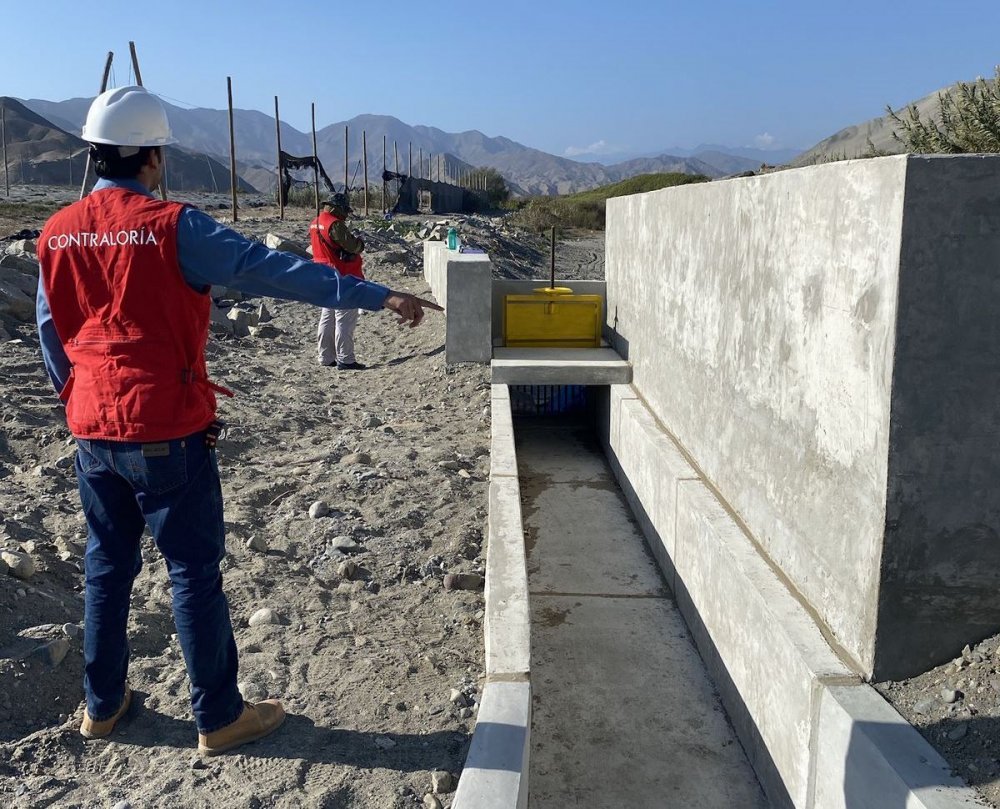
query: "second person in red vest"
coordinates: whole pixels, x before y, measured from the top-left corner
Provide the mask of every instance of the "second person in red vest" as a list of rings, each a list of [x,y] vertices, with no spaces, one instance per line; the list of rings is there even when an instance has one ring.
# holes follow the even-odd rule
[[[364,242],[349,230],[346,221],[351,209],[347,195],[343,193],[334,193],[324,203],[323,209],[310,225],[310,240],[315,261],[331,265],[342,275],[350,275],[364,280],[361,255],[365,247]],[[336,309],[322,308],[318,326],[318,357],[321,365],[334,366],[341,370],[363,370],[366,366],[356,361],[354,346],[354,333],[359,317],[359,309]]]

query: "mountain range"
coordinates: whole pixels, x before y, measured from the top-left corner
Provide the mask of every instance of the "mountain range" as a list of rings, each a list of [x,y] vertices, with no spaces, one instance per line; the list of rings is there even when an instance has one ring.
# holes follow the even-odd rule
[[[344,142],[346,126],[350,140],[347,171],[352,186],[360,185],[357,168],[362,157],[361,133],[366,131],[370,182],[379,177],[383,168],[382,141],[385,137],[387,168],[396,169],[395,142],[402,174],[409,171],[411,145],[414,174],[419,174],[422,154],[425,177],[432,154],[435,158],[433,173],[437,174],[437,156],[441,156],[444,173],[450,177],[477,167],[492,167],[504,175],[515,194],[542,194],[569,193],[615,182],[638,174],[654,172],[677,172],[703,174],[713,178],[758,168],[763,160],[732,153],[719,146],[683,155],[662,153],[640,157],[611,165],[578,161],[553,155],[503,137],[489,137],[475,130],[452,134],[433,127],[409,125],[390,115],[362,115],[317,129],[317,152],[329,176],[339,184],[344,180]],[[258,190],[273,190],[277,149],[274,118],[256,110],[235,109],[233,115],[239,175]],[[201,108],[185,109],[165,102],[174,135],[188,152],[206,154],[225,167],[229,161],[229,124],[227,111]],[[92,99],[76,98],[57,102],[40,99],[23,100],[19,103],[64,133],[80,131]],[[298,156],[312,155],[312,136],[282,122],[280,129],[282,151]]]

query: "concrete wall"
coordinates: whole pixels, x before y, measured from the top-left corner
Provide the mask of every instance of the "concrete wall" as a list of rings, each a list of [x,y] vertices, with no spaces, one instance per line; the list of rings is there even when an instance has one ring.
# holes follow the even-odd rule
[[[491,302],[492,264],[487,254],[466,254],[448,250],[444,242],[426,241],[424,245],[423,273],[438,303],[446,308],[446,362],[490,362],[492,355],[491,322]]]
[[[996,565],[1000,486],[990,490],[985,482],[1000,478],[1000,433],[984,404],[997,393],[1000,331],[987,315],[1000,304],[1000,286],[989,282],[1000,257],[1000,158],[899,157],[852,161],[613,199],[607,204],[607,320],[613,344],[632,364],[634,387],[736,514],[745,529],[833,637],[839,651],[869,677],[904,676],[954,654],[965,644],[1000,628],[1000,566]],[[962,554],[952,557],[957,535]]]
[[[607,447],[609,460],[653,552],[675,593],[679,607],[720,694],[730,720],[772,806],[782,809],[932,809],[956,809],[982,805],[930,745],[836,654],[815,615],[789,588],[786,577],[767,560],[751,535],[680,449],[674,436],[663,428],[633,385],[613,385],[600,408],[599,434]]]

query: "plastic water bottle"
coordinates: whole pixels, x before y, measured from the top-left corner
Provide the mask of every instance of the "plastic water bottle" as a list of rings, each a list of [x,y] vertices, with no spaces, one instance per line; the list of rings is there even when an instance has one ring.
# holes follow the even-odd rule
[[[447,233],[447,248],[450,250],[458,250],[458,238],[457,231],[454,227],[450,227]]]

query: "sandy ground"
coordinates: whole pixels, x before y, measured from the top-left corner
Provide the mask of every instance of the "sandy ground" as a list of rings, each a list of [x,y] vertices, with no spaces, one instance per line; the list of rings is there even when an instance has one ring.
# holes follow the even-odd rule
[[[443,589],[446,572],[482,573],[489,461],[489,371],[483,366],[444,367],[444,318],[432,316],[418,329],[401,328],[388,313],[364,313],[358,328],[358,359],[373,367],[358,373],[319,367],[313,342],[318,311],[302,304],[266,300],[274,328],[267,337],[211,338],[208,350],[210,374],[238,395],[219,404],[231,429],[218,448],[226,503],[227,555],[222,566],[241,658],[240,682],[246,696],[283,698],[290,718],[275,735],[227,756],[205,760],[196,754],[196,731],[189,712],[186,677],[170,615],[168,578],[149,536],[143,540],[144,567],[134,587],[130,624],[130,677],[138,702],[110,740],[85,743],[77,732],[82,710],[81,622],[83,527],[72,466],[73,445],[43,370],[33,324],[8,328],[15,339],[0,343],[0,547],[29,553],[36,571],[28,580],[0,575],[0,800],[14,807],[296,807],[422,807],[436,770],[459,776],[471,736],[482,675],[482,592]],[[417,269],[420,245],[400,242],[404,256],[385,262],[375,249],[365,267],[374,280],[423,295],[429,292]],[[250,236],[270,232],[304,241],[309,212],[292,209],[283,223],[266,208],[242,214],[238,227]],[[0,237],[42,225],[47,214],[39,197],[31,196],[20,211],[0,205]],[[273,609],[279,623],[249,627],[248,618],[261,607]],[[325,517],[310,518],[310,506],[321,500],[331,509]],[[447,807],[453,796],[446,784],[437,798]]]

